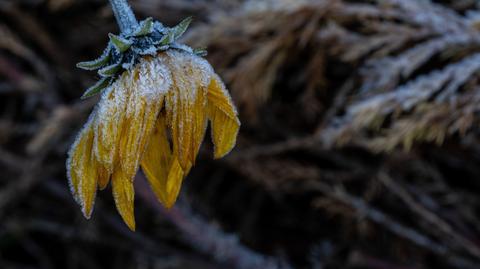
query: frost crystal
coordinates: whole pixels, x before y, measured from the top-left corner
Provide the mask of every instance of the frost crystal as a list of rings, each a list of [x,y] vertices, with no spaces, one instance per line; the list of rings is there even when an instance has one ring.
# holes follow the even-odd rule
[[[152,60],[148,60],[142,59],[138,65],[139,75],[138,82],[138,86],[137,90],[144,96],[148,99],[157,101],[160,97],[164,95],[170,88],[172,84],[172,80],[169,71],[165,65],[162,59],[158,58],[153,58]]]

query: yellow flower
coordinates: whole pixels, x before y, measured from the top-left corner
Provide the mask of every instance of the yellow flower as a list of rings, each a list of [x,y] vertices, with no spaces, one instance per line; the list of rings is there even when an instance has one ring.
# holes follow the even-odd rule
[[[191,53],[172,50],[159,53],[156,57],[147,56],[141,59],[132,69],[121,74],[117,79],[103,94],[100,101],[70,150],[67,165],[70,187],[86,218],[91,216],[97,189],[104,189],[111,180],[113,194],[118,211],[130,229],[135,230],[133,181],[139,167],[141,167],[158,199],[165,207],[170,208],[175,203],[183,180],[193,166],[207,127],[207,122],[210,121],[214,146],[214,158],[220,158],[227,154],[234,146],[240,125],[235,108],[223,83],[206,60]]]

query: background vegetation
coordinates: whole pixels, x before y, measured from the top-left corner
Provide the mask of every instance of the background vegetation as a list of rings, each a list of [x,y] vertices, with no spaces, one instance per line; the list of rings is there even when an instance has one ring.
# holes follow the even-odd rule
[[[65,172],[66,151],[97,100],[78,100],[84,90],[96,80],[92,74],[75,68],[75,63],[96,57],[108,40],[107,33],[118,32],[107,0],[1,0],[0,8],[0,268],[362,268],[385,269],[454,268],[480,268],[480,146],[479,142],[480,82],[480,8],[475,0],[430,1],[422,0],[131,0],[138,17],[152,16],[172,26],[190,14],[196,18],[184,41],[192,46],[209,48],[208,59],[225,80],[239,109],[243,125],[236,149],[225,160],[211,161],[211,144],[204,144],[198,163],[187,179],[178,205],[168,213],[157,203],[140,173],[136,178],[138,232],[130,233],[117,214],[109,191],[101,192],[91,221],[85,221],[69,192]]]

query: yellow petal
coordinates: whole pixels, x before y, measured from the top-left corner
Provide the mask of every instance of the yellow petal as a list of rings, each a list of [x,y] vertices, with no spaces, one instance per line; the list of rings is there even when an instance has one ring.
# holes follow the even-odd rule
[[[132,93],[133,97],[130,98],[130,106],[127,110],[127,115],[123,127],[119,143],[119,147],[120,165],[117,165],[112,176],[112,184],[113,192],[118,211],[127,225],[131,230],[135,230],[135,224],[133,204],[134,200],[133,179],[138,169],[141,158],[145,150],[147,142],[151,134],[159,111],[161,106],[161,100],[149,100],[137,93]]]
[[[172,154],[166,132],[166,126],[164,117],[160,116],[157,121],[156,127],[151,137],[146,151],[144,154],[141,165],[144,172],[154,192],[159,200],[163,203],[167,202],[166,184],[167,180],[172,158]]]
[[[100,172],[107,175],[100,177],[105,180],[99,180],[99,184],[100,188],[104,188],[108,184],[109,178],[115,168],[115,164],[118,160],[118,148],[121,132],[126,116],[126,100],[128,100],[129,91],[123,87],[122,83],[117,83],[107,90],[102,97],[95,111],[97,119],[94,126],[95,130],[94,147],[95,151],[95,155],[100,164],[104,165],[104,171]]]
[[[171,79],[167,68],[159,58],[146,57],[141,59],[134,69],[123,73],[116,81],[103,95],[96,109],[97,119],[95,141],[96,157],[104,166],[111,175],[120,165],[127,177],[133,178],[138,168],[140,160],[163,102],[163,97],[171,84]],[[98,181],[103,189],[108,183],[108,177],[101,177],[106,180]]]
[[[120,139],[119,144],[119,152],[121,167],[128,178],[133,179],[138,169],[142,156],[145,151],[147,143],[153,131],[158,115],[163,103],[163,97],[159,95],[158,99],[151,99],[144,95],[141,91],[134,87],[130,95],[129,104],[126,110],[126,117]]]
[[[202,142],[204,138],[207,127],[208,122],[207,117],[207,92],[206,88],[201,88],[203,89],[198,89],[197,98],[191,112],[193,121],[192,122],[193,138],[191,146],[191,154],[190,159],[192,164],[196,162],[196,157],[200,148]]]
[[[142,168],[158,200],[167,208],[172,207],[176,200],[179,193],[184,174],[183,170],[178,161],[172,154],[166,131],[166,123],[163,115],[161,115],[158,120],[154,131],[150,140],[142,161]]]
[[[113,157],[110,151],[114,151],[113,146],[107,147],[106,144],[100,141],[101,139],[102,131],[101,129],[97,129],[93,144],[94,149],[95,153],[95,157],[98,163],[98,188],[102,190],[106,188],[110,180],[110,177],[113,172]]]
[[[98,176],[97,180],[98,182],[98,187],[100,190],[104,190],[107,186],[110,180],[111,174],[101,163],[97,163],[97,167],[98,171],[97,170]]]
[[[176,52],[168,52],[166,58],[166,62],[172,74],[173,85],[166,98],[166,103],[167,121],[170,127],[174,153],[177,157],[180,164],[185,171],[189,170],[194,163],[202,141],[204,137],[207,124],[206,111],[206,87],[208,82],[206,78],[210,76],[212,72],[210,67],[207,62],[198,57],[189,54]]]
[[[212,79],[209,87],[207,96],[208,100],[208,116],[211,122],[212,136],[213,142],[215,147],[214,152],[214,158],[221,158],[230,152],[235,145],[238,132],[240,127],[240,123],[237,112],[223,83],[219,77],[216,74]]]
[[[131,71],[126,72],[117,82],[124,89],[128,92],[125,96],[127,105],[125,108],[125,116],[120,134],[120,138],[118,144],[118,163],[115,164],[114,174],[112,176],[112,186],[117,208],[123,219],[131,230],[135,230],[134,207],[133,209],[134,198],[133,180],[147,147],[148,142],[153,132],[160,111],[163,105],[164,95],[170,87],[170,78],[166,68],[159,59],[143,58],[139,64]]]
[[[86,140],[79,136],[77,139],[78,142],[75,142],[69,152],[69,157],[67,161],[67,175],[71,192],[76,202],[81,205],[82,204],[79,193],[79,187],[80,179],[77,175],[76,170],[80,166],[83,150],[84,145]]]
[[[191,105],[182,101],[177,87],[174,90],[170,91],[166,98],[166,102],[167,120],[169,124],[173,147],[173,150],[180,160],[182,167],[189,168],[192,164],[191,157],[193,154],[191,151],[192,138],[191,117]]]
[[[69,158],[67,162],[68,176],[71,189],[76,201],[81,205],[83,214],[86,218],[90,218],[93,208],[97,187],[98,168],[99,168],[98,164],[93,154],[92,155],[94,132],[92,126],[93,119],[90,119],[84,128],[80,133],[72,148],[69,153]]]
[[[171,208],[174,204],[176,201],[180,191],[184,176],[189,172],[187,171],[184,172],[178,160],[175,158],[172,163],[168,176],[167,184],[166,189],[166,200],[164,204],[166,208]]]
[[[112,176],[112,189],[113,195],[117,209],[121,216],[124,221],[131,230],[135,231],[134,203],[134,191],[133,182],[130,177],[125,174],[122,169],[116,169]]]

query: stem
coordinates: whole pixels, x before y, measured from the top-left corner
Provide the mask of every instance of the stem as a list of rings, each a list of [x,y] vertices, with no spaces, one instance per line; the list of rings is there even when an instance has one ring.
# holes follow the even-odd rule
[[[133,30],[137,25],[138,27],[138,22],[135,17],[133,11],[126,0],[110,0],[111,6],[121,32],[123,33],[127,33],[133,31]]]

